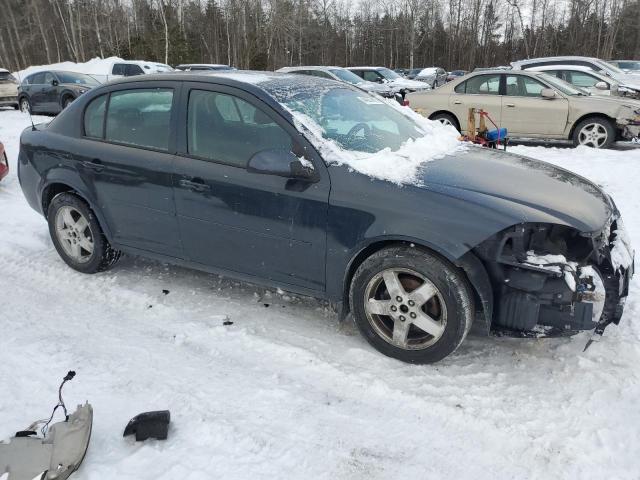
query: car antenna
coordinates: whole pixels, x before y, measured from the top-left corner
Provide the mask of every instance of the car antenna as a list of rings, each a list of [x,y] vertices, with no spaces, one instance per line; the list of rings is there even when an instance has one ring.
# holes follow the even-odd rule
[[[32,131],[35,131],[36,129],[32,116],[31,110],[29,107],[28,112],[29,116],[32,127]],[[22,81],[20,77],[20,71],[17,71],[16,74],[20,83],[20,87],[22,85]],[[20,104],[19,107],[20,109]]]

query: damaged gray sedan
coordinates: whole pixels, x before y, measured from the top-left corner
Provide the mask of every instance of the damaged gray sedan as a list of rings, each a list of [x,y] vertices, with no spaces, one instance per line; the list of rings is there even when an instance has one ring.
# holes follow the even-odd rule
[[[70,268],[89,274],[111,269],[123,253],[141,255],[324,299],[336,304],[344,317],[350,312],[366,340],[384,354],[412,363],[436,362],[457,350],[474,323],[481,331],[522,336],[568,335],[589,329],[600,335],[607,325],[619,322],[633,269],[633,253],[614,201],[592,182],[550,164],[487,149],[458,147],[454,132],[347,84],[309,76],[259,72],[229,73],[211,75],[177,74],[125,80],[99,87],[80,97],[47,127],[23,132],[18,165],[19,182],[30,205],[47,219],[54,246]],[[405,163],[393,161],[410,154],[423,160],[412,181],[401,185],[386,178],[372,178],[339,159],[357,156],[360,167],[373,164],[386,173]],[[442,155],[429,157],[429,150],[447,135],[452,143]]]

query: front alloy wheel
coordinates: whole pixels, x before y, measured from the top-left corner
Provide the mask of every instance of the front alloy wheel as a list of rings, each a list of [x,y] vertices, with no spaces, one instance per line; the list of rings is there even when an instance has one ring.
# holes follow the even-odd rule
[[[608,148],[615,140],[615,130],[610,121],[604,118],[587,118],[579,123],[575,128],[574,139],[575,146],[583,145],[595,148]]]
[[[352,279],[349,298],[351,310],[356,324],[366,340],[383,354],[411,363],[430,363],[439,361],[456,350],[468,332],[474,316],[473,296],[463,271],[445,260],[421,248],[400,245],[378,251],[365,260],[357,269]]]
[[[374,276],[367,285],[365,309],[369,323],[382,338],[396,347],[408,350],[422,349],[434,344],[440,339],[446,326],[447,318],[446,306],[441,294],[435,285],[421,274],[410,269],[400,268],[389,268]]]

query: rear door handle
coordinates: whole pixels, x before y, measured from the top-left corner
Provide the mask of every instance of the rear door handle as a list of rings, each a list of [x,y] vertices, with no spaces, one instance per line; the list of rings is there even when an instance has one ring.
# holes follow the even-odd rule
[[[511,103],[507,104],[506,103],[506,107],[511,107],[511,108],[515,107],[515,104]]]
[[[82,162],[83,166],[92,170],[96,171],[100,171],[104,169],[105,168],[100,159],[93,159],[90,161],[86,161]]]
[[[463,102],[460,101],[457,101],[457,100],[452,103],[455,105],[459,105]]]
[[[184,178],[179,181],[179,186],[189,189],[193,191],[200,192],[210,191],[211,187],[205,183],[202,179],[196,177],[191,179],[187,178]]]

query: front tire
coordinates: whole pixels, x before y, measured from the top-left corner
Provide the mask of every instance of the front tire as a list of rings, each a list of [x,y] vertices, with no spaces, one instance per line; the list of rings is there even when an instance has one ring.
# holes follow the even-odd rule
[[[573,142],[575,146],[583,145],[595,148],[608,148],[612,145],[616,138],[616,130],[613,124],[609,119],[602,117],[592,117],[581,120],[575,127],[573,137]]]
[[[364,261],[354,274],[350,290],[350,305],[356,325],[369,343],[383,354],[405,362],[422,364],[437,362],[455,351],[467,335],[473,319],[474,306],[472,293],[464,274],[450,263],[422,249],[399,246],[380,250]]]
[[[67,108],[75,99],[72,96],[68,95],[64,97],[62,101],[62,108],[63,110]]]
[[[83,273],[91,274],[107,270],[117,262],[121,253],[111,247],[100,226],[97,219],[85,201],[73,193],[62,193],[53,198],[49,206],[47,216],[51,238],[60,257],[72,268]]]

